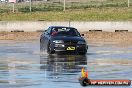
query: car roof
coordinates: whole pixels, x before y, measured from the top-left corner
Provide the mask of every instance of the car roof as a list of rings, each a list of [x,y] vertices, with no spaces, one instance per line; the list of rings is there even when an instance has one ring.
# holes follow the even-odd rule
[[[57,28],[59,27],[62,28],[60,27],[64,28],[62,27],[67,28],[72,28],[77,29],[73,27],[72,27],[60,26],[49,26],[52,28]]]

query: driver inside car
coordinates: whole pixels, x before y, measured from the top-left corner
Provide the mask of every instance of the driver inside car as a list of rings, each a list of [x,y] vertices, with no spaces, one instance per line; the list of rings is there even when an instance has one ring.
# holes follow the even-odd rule
[[[57,34],[58,33],[58,29],[54,28],[56,29],[53,29],[51,35],[53,36]]]

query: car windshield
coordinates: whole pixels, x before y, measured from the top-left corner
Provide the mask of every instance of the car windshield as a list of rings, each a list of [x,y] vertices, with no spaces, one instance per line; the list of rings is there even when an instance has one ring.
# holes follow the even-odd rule
[[[56,28],[52,28],[52,32],[51,35],[56,36],[80,36],[80,33],[76,30],[78,29],[73,28],[59,27],[54,27]]]

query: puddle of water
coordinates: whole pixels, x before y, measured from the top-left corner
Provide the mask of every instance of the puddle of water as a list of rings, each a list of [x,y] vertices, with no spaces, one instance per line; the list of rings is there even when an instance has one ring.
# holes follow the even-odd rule
[[[0,88],[68,88],[66,87],[75,88],[81,88],[81,86],[78,82],[78,79],[81,73],[81,68],[84,67],[89,70],[89,77],[92,79],[128,79],[132,80],[132,75],[131,77],[132,71],[132,53],[132,47],[123,47],[125,48],[118,47],[107,45],[92,46],[92,43],[91,45],[86,56],[72,55],[50,55],[50,56],[46,53],[40,53],[39,46],[39,42],[37,41],[0,41]],[[99,88],[99,87],[94,86],[96,87],[89,87],[92,88]],[[121,87],[115,87],[118,88],[123,88]],[[100,88],[105,88],[106,87],[102,87]]]

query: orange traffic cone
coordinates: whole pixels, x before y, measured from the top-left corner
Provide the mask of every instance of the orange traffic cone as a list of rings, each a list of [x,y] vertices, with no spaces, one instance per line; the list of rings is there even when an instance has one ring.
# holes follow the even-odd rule
[[[88,71],[85,72],[84,70],[84,66],[81,71],[82,75],[82,77],[88,77]]]

